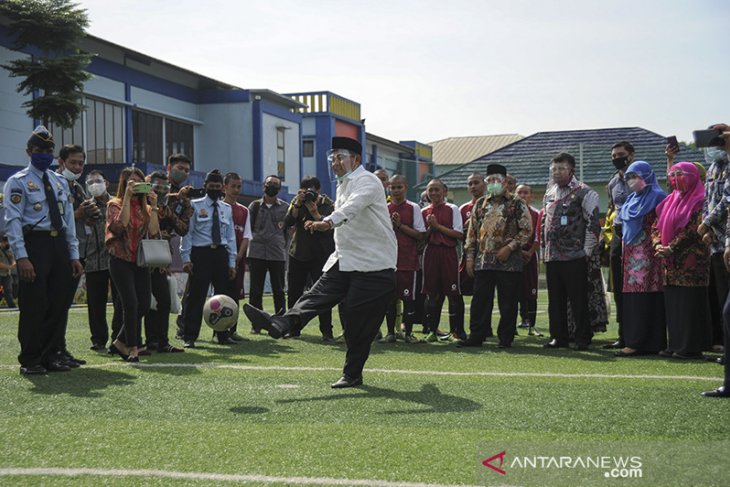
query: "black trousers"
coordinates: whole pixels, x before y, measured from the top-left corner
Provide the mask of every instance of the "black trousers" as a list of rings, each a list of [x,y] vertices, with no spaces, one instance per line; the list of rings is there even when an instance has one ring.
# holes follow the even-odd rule
[[[556,340],[559,344],[565,346],[569,341],[567,310],[568,301],[570,304],[576,326],[575,337],[576,344],[583,345],[591,344],[592,332],[588,321],[587,294],[586,284],[587,280],[587,262],[584,257],[570,261],[554,261],[546,263],[546,272],[548,296],[548,303],[549,327],[551,338]]]
[[[622,251],[622,226],[613,226],[613,235],[610,243],[609,252],[609,258],[612,280],[612,286],[616,308],[616,319],[618,326],[618,339],[621,344],[624,344],[622,323],[623,311],[623,274]]]
[[[709,295],[712,329],[712,345],[721,345],[724,343],[723,320],[723,307],[730,290],[730,277],[724,265],[722,251],[711,255]]]
[[[202,321],[203,308],[210,285],[212,284],[215,294],[225,294],[237,301],[234,295],[234,281],[228,278],[228,253],[224,245],[216,248],[204,247],[193,247],[191,253],[191,261],[193,268],[188,280],[189,286],[189,292],[185,297],[183,318],[184,322],[183,339],[187,341],[194,341],[198,339]]]
[[[383,320],[388,305],[395,290],[395,273],[393,269],[371,272],[343,272],[338,269],[340,265],[336,264],[325,272],[315,284],[284,314],[295,327],[306,323],[315,316],[341,303],[347,323],[344,333],[347,349],[343,373],[352,378],[360,377],[369,354],[371,345]]]
[[[58,352],[67,351],[66,340],[66,333],[68,325],[68,316],[70,308],[73,304],[80,280],[82,276],[75,277],[71,276],[72,282],[70,286],[69,292],[67,295],[67,302],[65,306],[65,310],[61,325],[55,329],[53,339],[53,349]],[[85,266],[85,260],[80,260],[82,266]]]
[[[248,258],[247,261],[250,273],[250,282],[249,303],[253,306],[259,309],[263,309],[263,296],[266,273],[269,272],[275,308],[275,313],[281,313],[286,309],[284,288],[285,272],[285,261],[272,261],[260,259]]]
[[[169,344],[168,331],[169,333],[169,318],[171,305],[170,290],[167,274],[157,269],[152,269],[151,274],[151,291],[157,303],[156,310],[150,309],[145,315],[145,332],[147,345],[165,345]]]
[[[302,295],[307,284],[316,282],[322,274],[322,269],[325,262],[319,259],[315,259],[308,261],[303,261],[290,257],[287,277],[288,305],[290,309]],[[332,337],[333,333],[332,318],[332,313],[329,309],[318,315],[319,321],[319,328],[322,336]]]
[[[730,390],[730,293],[728,296],[724,304],[723,313],[724,339],[725,337],[724,362],[724,387]]]
[[[72,286],[74,280],[70,263],[67,243],[63,235],[52,237],[46,232],[30,232],[25,237],[25,245],[29,260],[33,265],[36,277],[33,282],[19,281],[19,315],[18,337],[20,344],[19,364],[25,367],[47,364],[57,350],[57,339],[61,329],[65,329],[65,321],[71,296],[75,290]]]
[[[109,338],[109,328],[107,320],[107,302],[109,287],[111,284],[112,301],[114,302],[117,298],[117,293],[116,288],[112,282],[110,274],[108,270],[86,272],[87,301],[88,317],[92,344],[98,344],[105,345]],[[118,306],[114,306],[114,320],[118,320],[117,313]]]
[[[470,337],[483,341],[486,337],[492,335],[491,323],[495,292],[496,288],[500,317],[497,332],[499,343],[507,346],[511,345],[514,339],[518,305],[519,290],[522,285],[523,272],[511,272],[491,270],[480,270],[475,272],[473,295],[470,311]]]
[[[116,338],[123,342],[128,347],[135,347],[143,345],[139,340],[141,320],[149,308],[151,292],[150,273],[148,268],[136,266],[136,263],[130,262],[110,256],[109,261],[109,271],[117,290],[122,312],[122,326]]]

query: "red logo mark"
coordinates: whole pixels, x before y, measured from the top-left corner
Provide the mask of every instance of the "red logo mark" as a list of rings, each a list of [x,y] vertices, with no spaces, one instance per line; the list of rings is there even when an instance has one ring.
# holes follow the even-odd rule
[[[489,468],[502,475],[506,475],[506,471],[501,468],[504,462],[504,458],[506,454],[506,450],[501,452],[483,461],[482,463],[484,466]],[[499,467],[492,465],[491,462],[499,457]]]

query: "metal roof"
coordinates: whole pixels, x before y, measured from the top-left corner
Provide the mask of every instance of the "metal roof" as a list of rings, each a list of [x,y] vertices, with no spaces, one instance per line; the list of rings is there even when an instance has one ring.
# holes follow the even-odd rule
[[[518,182],[533,185],[544,185],[548,182],[550,160],[560,152],[567,152],[573,155],[577,160],[576,176],[581,178],[580,160],[582,154],[582,180],[587,183],[607,183],[616,171],[610,160],[611,147],[615,142],[626,141],[632,143],[635,149],[635,160],[645,160],[651,164],[659,180],[666,180],[666,140],[664,136],[639,127],[615,128],[550,132],[539,132],[438,176],[451,188],[466,188],[467,177],[474,172],[485,174],[487,165],[494,163],[502,164],[517,178]],[[675,161],[687,160],[697,162],[704,162],[704,153],[680,143],[681,151]]]
[[[433,147],[433,162],[437,165],[457,165],[467,163],[523,138],[523,136],[516,134],[505,134],[501,135],[452,137],[428,143]]]

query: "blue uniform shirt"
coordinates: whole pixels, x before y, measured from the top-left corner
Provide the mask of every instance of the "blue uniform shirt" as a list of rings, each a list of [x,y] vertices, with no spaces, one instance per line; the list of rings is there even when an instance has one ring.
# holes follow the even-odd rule
[[[213,200],[207,196],[202,198],[191,200],[193,213],[190,219],[188,232],[182,239],[180,249],[183,263],[191,262],[190,255],[192,247],[206,247],[213,244],[212,235],[213,209]],[[237,251],[232,215],[231,206],[220,199],[218,205],[219,220],[220,224],[221,244],[226,247],[229,257],[229,268],[235,268]]]
[[[23,226],[31,226],[33,231],[51,231],[51,219],[42,180],[43,172],[30,165],[9,178],[4,187],[5,227],[11,248],[17,259],[28,258],[23,232]],[[56,194],[64,228],[64,237],[68,244],[70,260],[79,260],[79,254],[71,195],[67,181],[61,176],[47,169],[49,181]]]

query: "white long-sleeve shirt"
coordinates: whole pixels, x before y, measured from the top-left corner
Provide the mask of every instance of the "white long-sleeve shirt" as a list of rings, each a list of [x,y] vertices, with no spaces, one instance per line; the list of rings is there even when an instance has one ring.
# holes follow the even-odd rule
[[[339,271],[348,272],[353,271],[370,272],[396,268],[397,256],[397,242],[388,210],[382,183],[376,176],[360,166],[346,176],[338,186],[334,212],[323,220],[332,222],[334,226],[335,250],[326,263],[323,270],[327,271],[339,260]]]

